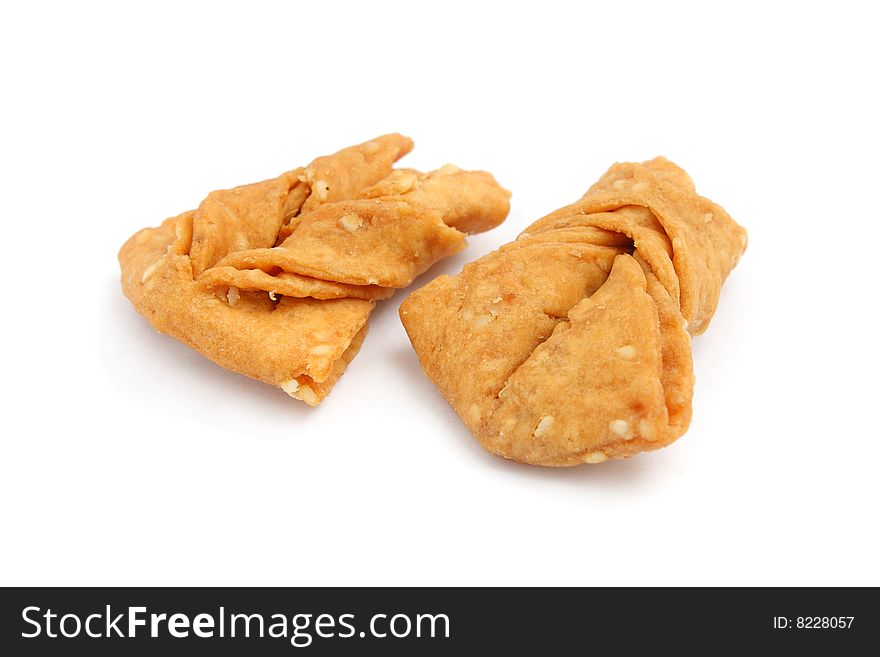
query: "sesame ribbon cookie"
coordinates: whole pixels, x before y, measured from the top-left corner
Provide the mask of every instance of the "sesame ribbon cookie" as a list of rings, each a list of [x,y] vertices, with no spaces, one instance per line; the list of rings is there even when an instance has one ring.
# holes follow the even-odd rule
[[[197,209],[166,220],[160,227],[143,229],[128,240],[119,253],[124,293],[157,330],[172,335],[226,368],[279,387],[310,405],[316,405],[326,396],[359,349],[367,329],[368,318],[377,301],[389,297],[439,260],[465,248],[465,234],[487,230],[503,222],[509,210],[509,195],[487,172],[463,171],[451,165],[427,174],[407,169],[392,170],[393,163],[412,149],[411,139],[393,133],[341,151],[267,181],[210,193]]]
[[[580,200],[533,223],[515,241],[470,264],[455,276],[441,276],[409,296],[400,307],[401,319],[424,370],[486,449],[509,459],[548,467],[600,462],[666,446],[682,435],[690,423],[694,380],[690,339],[705,330],[716,308],[722,284],[745,250],[748,235],[721,207],[698,195],[688,174],[668,160],[659,158],[647,162],[615,164]]]

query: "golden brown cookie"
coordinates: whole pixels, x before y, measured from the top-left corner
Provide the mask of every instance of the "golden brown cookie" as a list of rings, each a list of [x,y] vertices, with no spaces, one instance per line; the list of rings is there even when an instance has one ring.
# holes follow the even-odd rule
[[[391,169],[394,162],[412,149],[412,141],[400,135],[387,135],[327,156],[268,181],[210,193],[197,209],[166,220],[160,227],[142,230],[127,241],[119,253],[124,293],[158,330],[170,334],[224,367],[282,388],[291,395],[313,406],[326,396],[361,345],[374,304],[408,284],[438,260],[465,248],[465,233],[486,230],[502,222],[507,215],[509,194],[488,173],[463,171],[449,165],[430,173]]]
[[[493,453],[525,463],[550,466],[596,463],[666,446],[684,433],[690,423],[693,377],[690,338],[704,331],[716,308],[722,284],[745,250],[747,234],[721,207],[698,195],[688,174],[665,158],[614,165],[580,200],[533,223],[515,241],[466,266],[457,276],[441,276],[406,298],[400,309],[401,319],[425,371],[484,447]]]

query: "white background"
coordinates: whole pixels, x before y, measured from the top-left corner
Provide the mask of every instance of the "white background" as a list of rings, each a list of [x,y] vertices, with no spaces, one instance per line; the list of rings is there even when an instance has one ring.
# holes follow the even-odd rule
[[[878,40],[870,3],[629,3],[555,3],[534,3],[141,3],[3,4],[0,26],[2,73],[3,396],[1,583],[6,584],[226,585],[437,584],[880,584],[877,502],[880,497],[877,298],[878,193]],[[709,331],[693,341],[697,380],[692,427],[666,450],[600,466],[555,470],[518,465],[485,454],[422,373],[396,315],[402,292],[376,310],[363,349],[326,402],[311,410],[280,391],[225,371],[150,327],[121,294],[115,252],[132,232],[197,205],[208,191],[270,177],[337,149],[392,130],[411,135],[418,145],[405,164],[430,170],[446,162],[490,170],[514,195],[508,221],[418,280],[415,287],[509,241],[533,219],[579,197],[611,163],[664,154],[688,170],[702,193],[721,204],[750,231],[750,248],[728,281]]]

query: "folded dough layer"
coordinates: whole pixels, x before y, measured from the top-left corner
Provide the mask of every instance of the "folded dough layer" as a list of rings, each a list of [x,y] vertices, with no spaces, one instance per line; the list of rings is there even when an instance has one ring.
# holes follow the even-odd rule
[[[400,307],[401,319],[425,371],[481,443],[493,453],[525,463],[550,466],[596,463],[668,445],[685,432],[690,422],[693,379],[690,337],[704,331],[716,307],[722,284],[746,248],[746,233],[721,207],[698,195],[687,173],[662,157],[640,164],[615,164],[580,200],[533,223],[515,241],[470,264],[455,276],[441,276],[409,296]]]
[[[156,329],[174,336],[222,366],[285,389],[290,395],[315,406],[327,395],[358,350],[366,332],[368,318],[377,300],[387,298],[437,261],[465,247],[465,233],[486,230],[502,222],[507,215],[509,194],[488,173],[462,171],[450,165],[429,174],[391,168],[394,162],[412,149],[412,141],[400,135],[387,135],[315,160],[307,167],[289,171],[274,179],[210,194],[197,209],[166,220],[160,227],[142,230],[127,241],[119,253],[124,293]]]

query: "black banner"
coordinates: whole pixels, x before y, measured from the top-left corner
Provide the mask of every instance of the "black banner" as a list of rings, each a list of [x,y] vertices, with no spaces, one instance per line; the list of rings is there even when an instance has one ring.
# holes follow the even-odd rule
[[[3,588],[0,646],[4,655],[88,654],[93,655],[148,654],[175,655],[222,654],[398,654],[441,655],[467,648],[487,647],[548,654],[575,649],[588,651],[601,646],[629,653],[648,646],[671,649],[693,648],[713,652],[719,647],[743,649],[816,650],[837,654],[875,653],[880,613],[876,589],[549,589],[301,588],[214,588],[192,589],[142,588]]]

